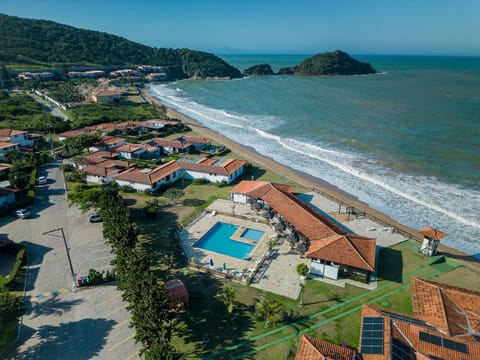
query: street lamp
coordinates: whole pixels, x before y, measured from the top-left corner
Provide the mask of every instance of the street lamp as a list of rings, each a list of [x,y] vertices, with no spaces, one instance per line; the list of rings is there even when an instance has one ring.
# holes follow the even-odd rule
[[[66,251],[68,261],[71,272],[72,279],[73,283],[72,288],[74,291],[76,287],[76,275],[74,271],[70,255],[69,250],[63,228],[60,228],[52,230],[42,233],[42,235],[49,235],[58,237],[58,236],[51,234],[58,231],[60,231],[63,239]]]

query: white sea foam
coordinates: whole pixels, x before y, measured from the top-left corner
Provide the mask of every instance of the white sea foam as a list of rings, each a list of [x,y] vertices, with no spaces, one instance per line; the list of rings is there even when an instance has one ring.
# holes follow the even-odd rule
[[[245,115],[235,114],[225,109],[215,109],[198,103],[184,94],[166,86],[150,88],[154,95],[158,97],[167,105],[194,118],[205,125],[243,144],[250,145],[261,153],[266,154],[279,162],[323,179],[357,196],[364,201],[410,226],[417,227],[425,225],[433,225],[449,232],[451,236],[444,242],[469,253],[480,253],[480,224],[477,213],[480,206],[480,193],[470,189],[464,189],[455,185],[442,183],[435,178],[414,176],[398,172],[384,167],[378,162],[358,154],[332,149],[330,144],[320,144],[301,139],[282,137],[275,134],[272,125],[276,121],[284,121],[271,116]]]

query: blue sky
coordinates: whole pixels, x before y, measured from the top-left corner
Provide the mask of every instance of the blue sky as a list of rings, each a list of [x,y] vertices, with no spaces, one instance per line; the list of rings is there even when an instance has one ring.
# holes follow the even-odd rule
[[[436,55],[480,55],[480,0],[295,0],[156,0],[141,1],[123,0],[70,1],[62,0],[0,0],[0,13],[30,18],[46,19],[78,27],[108,32],[148,45],[159,47],[188,48],[219,53],[227,51],[253,53],[297,53],[306,54],[339,49],[355,54],[413,54]]]

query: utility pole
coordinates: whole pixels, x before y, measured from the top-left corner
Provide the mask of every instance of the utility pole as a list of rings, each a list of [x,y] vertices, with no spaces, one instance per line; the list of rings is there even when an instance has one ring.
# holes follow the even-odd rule
[[[76,275],[74,271],[70,255],[69,250],[63,228],[57,228],[59,229],[55,229],[42,233],[42,235],[49,235],[57,237],[60,237],[57,235],[53,235],[52,233],[60,231],[63,239],[66,251],[68,261],[71,273],[73,283],[72,284],[72,289],[75,290],[76,286]]]

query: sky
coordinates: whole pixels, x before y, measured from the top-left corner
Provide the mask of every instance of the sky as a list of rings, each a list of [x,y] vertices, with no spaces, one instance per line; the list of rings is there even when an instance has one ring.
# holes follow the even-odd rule
[[[217,53],[284,54],[308,54],[339,49],[355,54],[468,55],[480,56],[480,0],[285,0],[114,0],[85,0],[81,1],[61,0],[0,0],[0,13],[22,17],[49,20],[82,28],[107,32],[147,45],[158,47],[187,48]]]

